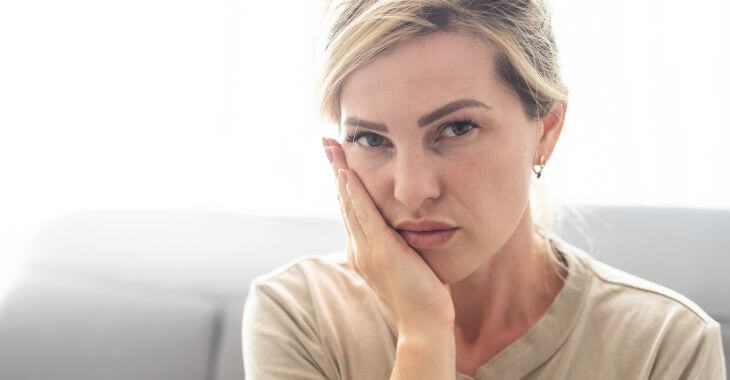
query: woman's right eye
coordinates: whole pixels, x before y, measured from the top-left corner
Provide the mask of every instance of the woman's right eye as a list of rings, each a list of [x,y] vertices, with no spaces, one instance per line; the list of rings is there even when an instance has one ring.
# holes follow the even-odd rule
[[[346,136],[346,141],[351,142],[356,142],[360,145],[369,148],[373,148],[378,147],[384,143],[385,138],[377,134],[369,132],[362,132],[352,135]]]

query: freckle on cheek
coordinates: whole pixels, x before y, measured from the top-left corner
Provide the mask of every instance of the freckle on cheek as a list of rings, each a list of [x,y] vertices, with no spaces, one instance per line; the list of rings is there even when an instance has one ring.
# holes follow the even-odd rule
[[[472,174],[475,170],[476,165],[477,164],[472,161],[468,161],[459,166],[459,168],[460,172],[465,175]]]

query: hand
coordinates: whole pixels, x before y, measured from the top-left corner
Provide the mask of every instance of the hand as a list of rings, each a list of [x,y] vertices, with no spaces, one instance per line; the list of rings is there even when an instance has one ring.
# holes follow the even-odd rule
[[[454,317],[454,307],[448,286],[443,284],[433,271],[414,249],[409,246],[396,230],[388,225],[356,173],[348,168],[344,151],[337,141],[324,138],[323,142],[328,159],[337,178],[338,195],[344,220],[348,231],[347,250],[349,264],[370,286],[387,308],[401,333],[408,332],[414,335],[437,330],[453,329]]]

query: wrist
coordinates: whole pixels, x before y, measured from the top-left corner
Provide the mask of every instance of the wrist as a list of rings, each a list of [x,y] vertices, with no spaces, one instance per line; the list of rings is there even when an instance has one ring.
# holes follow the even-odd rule
[[[455,324],[453,320],[441,322],[435,322],[430,320],[428,321],[411,321],[409,324],[404,322],[398,325],[398,329],[399,335],[418,337],[433,337],[454,336]]]
[[[397,344],[399,349],[402,347],[411,351],[435,351],[448,353],[455,350],[455,337],[453,325],[440,328],[434,328],[432,327],[415,329],[417,328],[399,329]]]
[[[454,328],[413,328],[412,324],[410,329],[399,329],[394,367],[390,377],[391,380],[414,379],[454,379],[456,371],[456,356]]]

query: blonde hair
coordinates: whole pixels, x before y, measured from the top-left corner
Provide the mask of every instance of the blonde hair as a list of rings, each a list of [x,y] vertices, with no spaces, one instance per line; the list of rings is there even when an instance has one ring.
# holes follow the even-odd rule
[[[567,88],[560,79],[557,49],[546,4],[541,0],[328,0],[325,12],[330,16],[323,48],[323,60],[319,91],[320,113],[331,122],[340,125],[340,95],[345,82],[351,74],[380,55],[407,40],[439,31],[470,33],[490,43],[496,49],[495,66],[499,79],[516,93],[528,118],[534,120],[544,117],[556,102],[567,102]],[[532,182],[530,198],[537,198],[531,205],[537,231],[550,230],[556,219],[545,198],[542,187]]]

